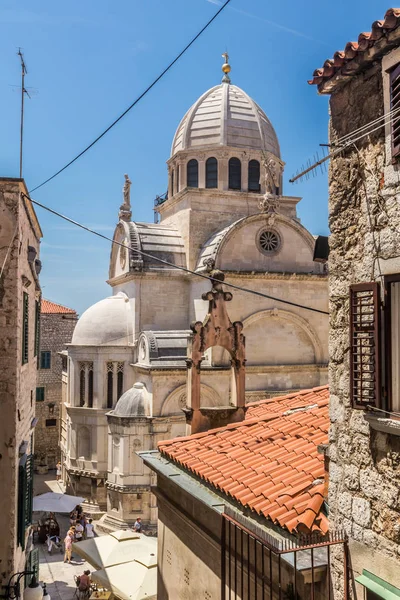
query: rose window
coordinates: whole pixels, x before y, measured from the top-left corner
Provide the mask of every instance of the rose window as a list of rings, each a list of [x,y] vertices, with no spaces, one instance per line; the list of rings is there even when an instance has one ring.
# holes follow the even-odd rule
[[[278,235],[275,231],[269,230],[265,230],[260,233],[258,242],[259,242],[260,249],[264,252],[269,254],[277,251],[280,245],[280,239]]]

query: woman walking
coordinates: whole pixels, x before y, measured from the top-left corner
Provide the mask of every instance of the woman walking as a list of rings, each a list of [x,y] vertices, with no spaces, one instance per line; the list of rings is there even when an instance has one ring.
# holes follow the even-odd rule
[[[61,465],[60,461],[59,461],[56,466],[56,480],[59,481],[61,477],[62,472],[61,471]]]
[[[64,563],[67,562],[71,564],[72,545],[74,537],[74,532],[71,530],[69,530],[64,540],[65,548]]]

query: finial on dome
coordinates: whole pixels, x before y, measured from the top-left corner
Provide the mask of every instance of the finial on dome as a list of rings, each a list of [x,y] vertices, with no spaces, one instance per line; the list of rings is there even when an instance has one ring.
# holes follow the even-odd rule
[[[222,81],[224,83],[231,83],[231,81],[229,75],[228,75],[231,70],[231,67],[229,63],[229,56],[227,52],[224,52],[222,55],[225,61],[223,65],[222,66],[222,70],[224,74]]]

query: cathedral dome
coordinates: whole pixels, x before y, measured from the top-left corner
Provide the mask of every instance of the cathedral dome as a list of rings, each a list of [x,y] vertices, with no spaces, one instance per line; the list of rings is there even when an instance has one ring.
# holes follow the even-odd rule
[[[144,417],[151,416],[151,408],[149,395],[143,383],[138,382],[133,385],[133,387],[125,392],[118,401],[112,414],[113,416],[124,417]]]
[[[279,143],[274,128],[264,112],[242,89],[229,83],[224,82],[207,91],[196,101],[183,118],[175,134],[171,150],[171,156],[182,150],[227,146],[264,151],[268,151],[280,159],[280,152]]]
[[[122,292],[120,292],[115,295],[99,301],[84,312],[76,325],[72,339],[71,345],[87,345],[102,346],[106,345],[117,346],[126,346],[132,343],[132,318],[128,296]]]

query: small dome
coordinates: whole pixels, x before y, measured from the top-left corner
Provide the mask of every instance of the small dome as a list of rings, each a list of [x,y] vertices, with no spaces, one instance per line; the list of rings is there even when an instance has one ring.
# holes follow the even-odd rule
[[[133,387],[125,392],[118,401],[112,414],[113,416],[124,417],[138,417],[151,416],[151,408],[149,395],[143,383],[138,382],[133,385]]]
[[[271,152],[275,156],[280,158],[280,152],[278,140],[273,126],[261,108],[239,87],[227,83],[223,83],[212,88],[200,97],[185,115],[177,129],[172,145],[171,157],[178,151],[193,148],[230,146]]]
[[[124,292],[119,292],[118,294],[99,301],[84,312],[76,325],[72,339],[72,345],[91,345],[100,346],[104,345],[117,346],[126,346],[132,343],[132,318],[128,296]]]

